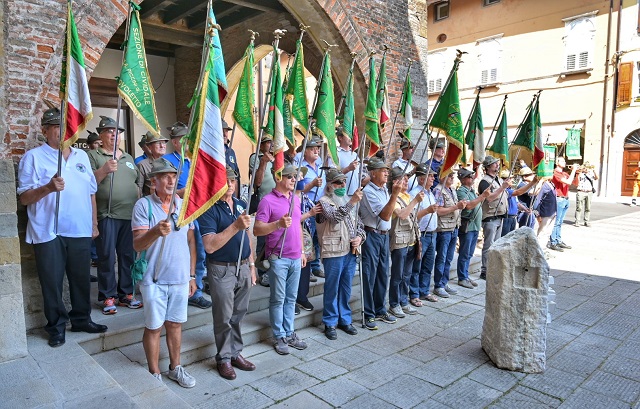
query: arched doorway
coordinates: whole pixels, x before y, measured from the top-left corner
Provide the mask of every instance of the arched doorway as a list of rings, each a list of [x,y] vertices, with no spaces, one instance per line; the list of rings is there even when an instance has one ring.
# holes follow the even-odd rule
[[[640,162],[640,129],[636,129],[625,138],[624,145],[623,159],[622,164],[623,168],[621,182],[622,180],[621,193],[622,196],[631,196],[633,187],[635,180],[634,171],[638,169],[638,165]]]

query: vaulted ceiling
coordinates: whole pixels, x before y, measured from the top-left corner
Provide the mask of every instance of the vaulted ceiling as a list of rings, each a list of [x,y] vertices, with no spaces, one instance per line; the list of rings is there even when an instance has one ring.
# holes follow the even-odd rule
[[[145,41],[146,51],[149,54],[168,56],[172,56],[176,47],[191,47],[198,48],[202,47],[203,37],[203,30],[205,25],[208,0],[144,0],[140,5],[140,13]],[[278,13],[286,11],[278,0],[213,0],[213,6],[218,24],[223,27],[228,28],[265,13]],[[125,22],[111,39],[108,48],[120,48],[125,36]]]

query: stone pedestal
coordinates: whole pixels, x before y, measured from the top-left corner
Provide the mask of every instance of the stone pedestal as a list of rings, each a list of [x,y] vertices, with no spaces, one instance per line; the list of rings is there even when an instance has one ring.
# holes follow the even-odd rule
[[[484,350],[497,367],[527,373],[540,373],[544,371],[546,363],[546,328],[548,307],[547,303],[549,268],[533,231],[529,228],[520,228],[494,242],[488,253],[488,259],[486,289],[486,306],[481,343]]]

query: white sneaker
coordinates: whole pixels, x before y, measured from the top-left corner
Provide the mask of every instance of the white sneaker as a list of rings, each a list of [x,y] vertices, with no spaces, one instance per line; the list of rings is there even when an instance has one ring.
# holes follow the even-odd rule
[[[405,312],[404,314],[403,310],[400,305],[396,305],[398,306],[392,307],[389,310],[389,312],[398,318],[404,318],[405,316]]]
[[[416,309],[409,304],[402,306],[402,311],[406,314],[412,315],[417,314],[417,309]]]
[[[444,288],[434,288],[434,294],[442,298],[448,298],[450,297],[447,291],[446,292]]]
[[[445,289],[446,292],[451,295],[454,295],[458,293],[458,290],[455,289],[451,287],[447,284],[444,289]]]
[[[169,370],[167,374],[168,378],[177,382],[181,386],[185,388],[191,388],[195,386],[196,382],[195,378],[188,373],[181,365],[177,365],[173,370]]]
[[[159,381],[162,382],[162,377],[160,373],[155,373],[151,375]]]

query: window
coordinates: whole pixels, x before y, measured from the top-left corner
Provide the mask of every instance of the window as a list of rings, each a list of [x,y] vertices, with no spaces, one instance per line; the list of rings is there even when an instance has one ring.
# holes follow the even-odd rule
[[[501,44],[502,34],[499,35],[484,39],[478,40],[476,44],[478,48],[478,58],[480,69],[480,76],[479,81],[480,85],[487,85],[499,83],[499,77],[501,66],[501,62],[502,48]]]
[[[445,57],[445,50],[433,51],[427,55],[427,67],[428,89],[428,94],[440,93],[444,85],[444,81],[446,80],[445,65],[446,64]]]
[[[450,5],[449,1],[443,1],[445,2],[441,2],[434,4],[434,19],[435,21],[439,21],[445,19],[449,17]]]
[[[636,69],[637,75],[637,82],[638,86],[637,91],[637,98],[640,98],[640,62],[637,62],[636,65],[637,71]]]
[[[585,71],[593,68],[593,62],[592,60],[594,47],[595,29],[595,23],[594,19],[596,11],[585,15],[564,19],[565,23],[565,35],[563,39],[565,45],[564,72],[579,71]]]
[[[618,71],[618,78],[617,101],[617,105],[629,105],[632,100],[632,91],[633,69],[633,62],[626,62],[620,64]]]
[[[483,6],[488,6],[499,3],[501,1],[499,0],[483,0]]]

